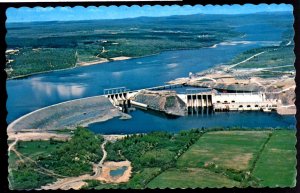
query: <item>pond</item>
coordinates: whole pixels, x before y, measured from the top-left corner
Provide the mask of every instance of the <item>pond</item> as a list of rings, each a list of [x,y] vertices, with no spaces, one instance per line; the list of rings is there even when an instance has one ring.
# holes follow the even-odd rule
[[[122,176],[127,169],[129,167],[126,166],[122,166],[124,167],[120,167],[114,170],[110,170],[110,176],[113,177]]]

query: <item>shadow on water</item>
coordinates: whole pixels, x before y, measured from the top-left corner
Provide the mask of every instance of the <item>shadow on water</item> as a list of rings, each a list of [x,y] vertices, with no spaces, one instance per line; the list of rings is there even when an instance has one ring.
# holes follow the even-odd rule
[[[166,119],[170,119],[172,120],[180,118],[181,116],[172,115],[170,114],[166,114],[165,112],[152,110],[153,109],[149,109],[145,110],[147,109],[138,108],[138,110],[150,115],[155,116]]]

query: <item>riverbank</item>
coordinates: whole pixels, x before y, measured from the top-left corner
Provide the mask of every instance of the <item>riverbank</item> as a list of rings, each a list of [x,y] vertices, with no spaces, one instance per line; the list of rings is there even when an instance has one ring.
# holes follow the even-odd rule
[[[76,63],[76,65],[68,68],[57,69],[53,70],[44,71],[33,73],[22,75],[11,77],[7,78],[7,80],[19,79],[41,74],[46,73],[61,71],[73,69],[78,67],[89,66],[94,65],[101,64],[109,62],[119,61],[131,59],[133,58],[131,57],[119,56],[121,57],[115,57],[110,59],[110,60],[105,58],[101,58],[101,59],[95,61],[91,61],[83,62]],[[141,56],[144,57],[146,56]]]
[[[120,56],[119,57],[115,57],[107,59],[108,58],[102,58],[98,60],[94,61],[80,62],[75,65],[77,66],[88,66],[92,65],[105,63],[108,62],[119,61],[131,59],[133,57]]]

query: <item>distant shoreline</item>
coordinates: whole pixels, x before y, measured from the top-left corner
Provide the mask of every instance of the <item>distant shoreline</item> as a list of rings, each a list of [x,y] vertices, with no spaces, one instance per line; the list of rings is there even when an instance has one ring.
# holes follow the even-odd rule
[[[107,60],[101,60],[86,62],[77,63],[76,65],[71,67],[59,69],[45,71],[32,73],[24,75],[20,75],[8,78],[7,79],[7,80],[11,80],[24,78],[35,75],[46,73],[54,72],[59,71],[68,70],[80,67],[95,65],[100,64],[111,62],[125,60],[132,59],[134,58],[129,57],[122,56],[118,57],[112,58],[114,60],[110,61],[106,59]]]
[[[221,42],[215,43],[208,46],[200,47],[181,48],[173,49],[167,49],[160,52],[145,55],[141,56],[133,57],[123,56],[119,56],[112,58],[108,59],[106,58],[102,58],[98,60],[83,62],[76,63],[76,65],[71,67],[59,69],[45,71],[32,73],[24,75],[15,76],[13,77],[7,78],[7,80],[11,80],[15,79],[24,78],[34,75],[38,75],[39,74],[53,72],[58,71],[67,70],[79,67],[90,66],[92,65],[103,64],[116,61],[121,61],[126,60],[135,59],[152,56],[160,54],[164,52],[175,51],[192,50],[203,49],[208,48],[213,49],[218,47],[218,45],[225,46],[234,46],[238,45],[236,43],[248,44],[250,42],[248,41],[223,41]]]
[[[161,52],[154,53],[141,56],[134,57],[120,56],[112,58],[111,58],[112,60],[111,61],[107,59],[106,58],[103,62],[103,59],[95,61],[90,61],[77,63],[75,64],[77,65],[66,68],[52,70],[37,72],[32,73],[24,75],[20,75],[8,78],[7,79],[7,80],[11,80],[25,78],[31,76],[40,74],[53,72],[67,70],[73,69],[79,67],[90,66],[92,65],[103,64],[118,61],[128,60],[132,59],[136,59],[146,57],[152,56],[160,54],[164,52],[173,51],[194,50],[206,48],[216,48],[216,46],[223,42],[220,42],[216,44],[211,44],[210,46],[200,47],[194,48],[196,47],[190,48],[168,49]]]

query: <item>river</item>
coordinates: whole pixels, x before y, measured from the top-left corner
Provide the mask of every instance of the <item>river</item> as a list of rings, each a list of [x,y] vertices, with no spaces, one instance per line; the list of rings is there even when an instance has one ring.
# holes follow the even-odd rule
[[[7,80],[7,86],[8,98],[7,105],[8,113],[7,122],[9,123],[21,116],[37,109],[60,102],[85,97],[103,94],[103,89],[124,86],[132,90],[161,85],[168,81],[181,77],[186,77],[191,72],[199,72],[223,63],[229,62],[233,57],[242,52],[254,48],[279,43],[281,34],[283,30],[277,29],[272,31],[273,35],[269,36],[265,34],[266,39],[262,41],[261,34],[257,40],[253,39],[252,33],[258,33],[257,30],[246,35],[243,39],[234,39],[232,44],[224,43],[218,45],[213,48],[205,48],[190,50],[168,51],[155,55],[127,60],[106,63],[40,74],[21,79]],[[249,127],[255,127],[261,125],[265,127],[281,126],[286,127],[293,127],[295,121],[293,116],[280,116],[276,114],[265,114],[260,112],[244,113],[216,113],[204,118],[198,118],[192,116],[176,119],[170,125],[170,119],[159,116],[154,113],[149,113],[138,110],[132,113],[134,119],[127,121],[123,121],[124,128],[133,127],[135,123],[141,123],[141,127],[136,130],[141,131],[146,131],[159,128],[172,131],[178,130],[178,127],[174,128],[174,124],[184,129],[202,126],[238,126],[241,119],[243,123],[242,126]],[[98,125],[97,129],[94,124],[92,129],[100,133],[99,127],[103,128],[103,132],[108,131],[110,123],[116,126],[120,123],[116,119]],[[258,120],[262,120],[254,124],[251,120]],[[121,131],[114,130],[120,134]],[[148,126],[143,128],[143,124]]]

